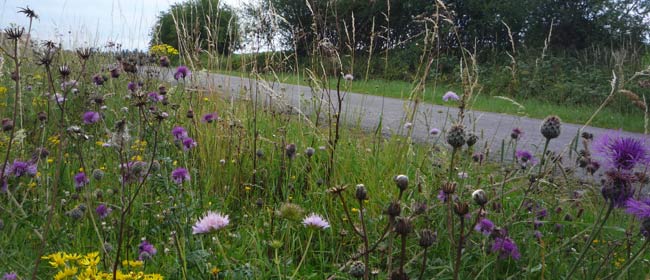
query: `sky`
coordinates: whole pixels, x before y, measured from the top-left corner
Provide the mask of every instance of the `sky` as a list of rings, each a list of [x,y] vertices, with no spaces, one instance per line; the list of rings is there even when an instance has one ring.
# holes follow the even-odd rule
[[[72,48],[88,46],[93,47],[102,46],[110,41],[122,44],[123,49],[146,49],[150,38],[149,34],[157,16],[162,11],[168,10],[172,4],[182,2],[182,0],[0,0],[0,28],[3,29],[13,23],[26,27],[29,23],[28,19],[22,14],[16,13],[19,7],[28,7],[34,10],[40,18],[33,23],[33,38],[40,40],[53,40],[57,42],[61,41],[66,48]],[[235,8],[240,7],[243,0],[221,0],[225,3]]]

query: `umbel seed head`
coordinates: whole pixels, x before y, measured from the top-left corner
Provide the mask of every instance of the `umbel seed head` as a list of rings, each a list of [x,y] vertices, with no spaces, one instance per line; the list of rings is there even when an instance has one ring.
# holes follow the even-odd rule
[[[548,140],[556,138],[560,135],[561,131],[561,121],[559,117],[555,116],[549,116],[544,120],[540,129],[541,134]]]
[[[349,273],[350,275],[355,278],[362,278],[365,274],[366,268],[364,263],[360,261],[356,261],[350,266]]]
[[[395,176],[394,180],[397,186],[400,190],[400,191],[404,191],[407,189],[409,182],[409,178],[405,175],[400,175],[402,174]]]
[[[447,135],[447,143],[453,147],[455,149],[461,148],[466,142],[466,137],[464,129],[464,125],[458,124],[453,126],[452,126]]]
[[[484,190],[480,189],[478,189],[472,193],[472,197],[476,204],[480,206],[485,206],[485,205],[488,201],[487,196]]]
[[[355,195],[357,199],[358,200],[360,201],[367,200],[367,191],[364,185],[362,184],[358,184],[356,187],[356,191]]]

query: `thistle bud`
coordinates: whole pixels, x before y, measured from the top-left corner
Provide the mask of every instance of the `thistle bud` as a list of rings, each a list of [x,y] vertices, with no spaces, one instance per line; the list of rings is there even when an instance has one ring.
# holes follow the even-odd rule
[[[400,215],[401,211],[401,207],[398,201],[393,201],[395,202],[391,202],[386,211],[387,214],[391,217],[396,217]]]
[[[464,130],[464,126],[460,124],[459,124],[452,126],[447,135],[447,143],[450,145],[455,149],[461,148],[466,142],[466,136]]]
[[[292,143],[293,144],[290,144],[286,145],[285,150],[286,156],[290,158],[294,158],[294,157],[296,153],[296,145]]]
[[[357,200],[362,201],[367,200],[367,191],[364,185],[362,184],[358,184],[356,187],[356,191],[355,195],[357,199]]]
[[[315,151],[315,149],[311,147],[309,147],[304,151],[306,152],[304,152],[307,157],[310,158],[314,155]]]
[[[559,117],[555,116],[550,116],[545,119],[540,128],[540,131],[543,136],[548,140],[556,138],[560,135],[561,131],[561,121]]]
[[[433,244],[436,240],[436,235],[432,231],[428,229],[425,229],[420,232],[419,246],[424,247],[422,248],[427,248],[433,245]]]
[[[488,202],[487,196],[484,190],[480,189],[478,189],[472,193],[472,197],[476,204],[482,207]]]
[[[409,178],[405,175],[397,175],[394,179],[395,182],[400,191],[404,191],[407,189],[409,182]]]
[[[478,140],[478,136],[473,133],[469,133],[467,136],[467,138],[466,143],[468,147],[471,147],[476,144]]]

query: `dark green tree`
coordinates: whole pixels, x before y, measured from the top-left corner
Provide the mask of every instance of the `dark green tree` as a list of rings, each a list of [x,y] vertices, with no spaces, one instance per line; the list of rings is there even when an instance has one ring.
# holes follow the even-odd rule
[[[165,11],[160,14],[152,32],[151,45],[162,43],[168,44],[180,50],[191,51],[196,51],[197,48],[211,50],[215,50],[223,54],[227,54],[239,47],[240,38],[238,18],[232,8],[224,4],[220,4],[220,0],[191,0],[186,2],[175,4],[167,11]]]

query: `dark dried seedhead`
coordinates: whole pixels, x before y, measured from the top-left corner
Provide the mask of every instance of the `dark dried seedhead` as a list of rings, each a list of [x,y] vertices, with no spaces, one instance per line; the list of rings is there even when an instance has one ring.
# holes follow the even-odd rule
[[[56,50],[55,48],[48,48],[44,51],[39,53],[37,53],[37,64],[40,65],[45,66],[49,66],[52,64]]]
[[[366,268],[364,263],[360,261],[356,261],[351,264],[349,271],[350,276],[354,277],[355,278],[363,278],[366,272]]]
[[[394,180],[399,190],[403,192],[404,191],[408,188],[409,180],[409,178],[405,175],[404,175],[401,174],[394,177]]]
[[[332,194],[340,194],[347,189],[348,185],[339,185],[334,187],[332,187],[326,191]],[[258,152],[261,152],[261,150],[258,150]],[[258,153],[258,157],[259,155],[260,153]],[[263,157],[263,153],[260,154],[262,154]]]
[[[71,69],[66,65],[63,65],[59,67],[59,74],[64,78],[68,77],[71,73]]]
[[[456,182],[445,182],[442,187],[442,191],[447,195],[451,195],[451,194],[455,193],[456,187],[457,186]]]
[[[436,240],[436,234],[430,230],[429,229],[425,229],[420,232],[419,246],[424,247],[422,248],[427,248],[433,245],[433,244]]]
[[[31,19],[38,19],[39,17],[35,12],[35,11],[30,8],[28,7],[30,6],[25,6],[27,7],[22,7],[18,9],[18,13],[22,13],[23,14],[27,17]]]
[[[76,50],[76,52],[80,59],[84,60],[88,60],[92,55],[94,51],[92,48],[84,47],[86,48],[80,48]]]
[[[14,121],[8,118],[5,118],[0,121],[2,129],[2,131],[6,132],[11,131],[14,127]]]
[[[400,217],[396,219],[395,230],[395,232],[400,235],[405,236],[409,234],[413,231],[413,227],[412,223],[409,218],[404,217]]]
[[[463,217],[469,212],[469,208],[467,203],[465,202],[458,202],[454,204],[454,211],[459,217]]]
[[[401,212],[401,207],[399,202],[397,201],[395,201],[390,203],[386,211],[386,212],[388,215],[388,216],[393,218],[399,216]]]
[[[14,26],[6,27],[4,31],[7,38],[7,39],[12,40],[17,40],[21,38],[23,36],[24,32],[24,28],[22,27],[17,26],[13,25]]]
[[[47,114],[44,112],[42,111],[37,113],[37,119],[42,122],[46,121],[47,119]]]

